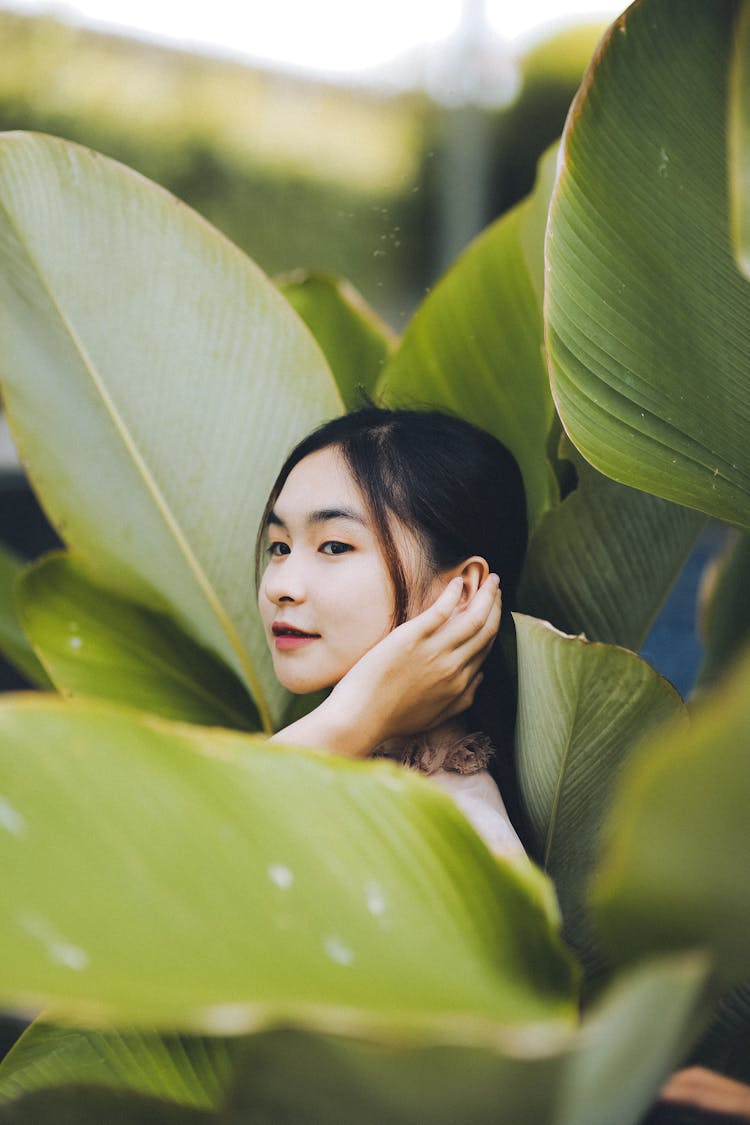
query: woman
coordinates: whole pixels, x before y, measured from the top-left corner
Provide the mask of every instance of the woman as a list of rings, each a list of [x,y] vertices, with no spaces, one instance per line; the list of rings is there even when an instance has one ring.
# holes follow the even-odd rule
[[[424,773],[450,794],[494,853],[508,855],[523,851],[488,768],[493,742],[501,740],[502,659],[492,647],[501,617],[500,574],[507,597],[516,587],[526,541],[525,499],[519,469],[508,451],[489,434],[457,418],[433,411],[390,411],[370,406],[325,424],[300,443],[285,461],[269,498],[258,539],[259,605],[277,676],[295,694],[334,689],[318,707],[274,736],[275,740],[325,748],[345,755],[389,757]]]

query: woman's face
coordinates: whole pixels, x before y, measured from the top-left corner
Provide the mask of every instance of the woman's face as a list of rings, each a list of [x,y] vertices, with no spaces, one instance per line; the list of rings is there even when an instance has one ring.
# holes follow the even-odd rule
[[[391,630],[394,610],[394,589],[372,522],[359,490],[336,447],[328,447],[305,457],[289,474],[269,518],[266,540],[266,565],[259,589],[259,607],[278,680],[290,691],[303,694],[336,684],[359,658]]]

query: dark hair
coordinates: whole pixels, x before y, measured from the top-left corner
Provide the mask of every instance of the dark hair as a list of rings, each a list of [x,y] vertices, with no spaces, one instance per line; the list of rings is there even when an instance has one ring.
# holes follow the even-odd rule
[[[291,471],[305,457],[326,447],[336,447],[348,466],[370,512],[394,584],[395,602],[394,626],[407,619],[409,608],[409,582],[392,533],[393,518],[415,533],[423,549],[430,575],[453,567],[472,555],[482,556],[500,577],[505,619],[513,605],[527,542],[526,502],[521,474],[515,459],[503,445],[489,433],[457,417],[434,410],[390,410],[369,405],[324,424],[298,444],[286,460],[270,493],[256,543],[256,576],[260,571],[263,537],[269,515]],[[496,741],[502,740],[498,729],[499,677],[507,678],[498,644],[484,665],[484,678],[472,709],[472,720]]]

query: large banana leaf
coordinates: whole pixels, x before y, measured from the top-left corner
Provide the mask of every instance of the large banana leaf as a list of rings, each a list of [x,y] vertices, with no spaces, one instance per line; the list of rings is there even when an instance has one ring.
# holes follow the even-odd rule
[[[7,548],[0,545],[0,651],[26,678],[33,685],[47,688],[51,686],[49,678],[39,661],[20,623],[16,602],[16,585],[24,569],[24,564]]]
[[[539,887],[539,872],[497,862],[448,798],[429,783],[387,763],[355,762],[318,752],[291,751],[247,734],[175,724],[92,702],[20,697],[0,709],[0,787],[3,794],[2,869],[0,999],[17,1009],[44,1004],[53,1018],[235,1033],[282,1017],[347,1022],[360,1009],[406,1024],[467,1013],[505,1023],[569,1021],[573,1003],[571,963]]]
[[[326,357],[347,408],[353,409],[361,404],[363,394],[371,394],[382,369],[396,342],[395,335],[347,280],[317,271],[300,270],[276,278],[276,282],[286,298],[309,327]]]
[[[602,821],[618,778],[635,745],[649,730],[686,710],[676,690],[633,653],[618,647],[590,643],[583,638],[561,634],[547,623],[515,613],[519,692],[516,744],[517,769],[522,796],[544,867],[553,876],[563,912],[566,933],[587,961],[592,961],[592,941],[584,903],[586,884],[596,863]]]
[[[534,194],[482,233],[455,263],[420,306],[377,383],[379,395],[392,406],[430,405],[450,410],[496,435],[511,451],[518,462],[524,478],[531,524],[557,499],[557,485],[547,457],[547,442],[554,415],[544,358],[541,301],[543,282],[543,236],[555,157],[551,151],[542,162]]]
[[[524,1040],[523,1033],[466,1025],[458,1038],[449,1037],[439,1023],[418,1036],[391,1035],[383,1028],[367,1037],[349,1038],[318,1035],[299,1030],[277,1030],[234,1041],[71,1030],[36,1024],[24,1036],[1,1068],[0,1095],[11,1099],[0,1119],[8,1125],[59,1125],[61,1105],[75,1114],[76,1125],[101,1121],[102,1107],[129,1108],[128,1121],[167,1122],[175,1104],[186,1110],[185,1120],[215,1125],[238,1125],[268,1120],[293,1123],[311,1121],[335,1125],[416,1125],[495,1124],[499,1121],[525,1125],[635,1125],[670,1069],[677,1063],[694,1034],[706,969],[704,959],[682,956],[652,963],[622,977],[577,1029],[561,1035]],[[85,1082],[99,1084],[100,1090],[80,1086]]]
[[[21,620],[56,688],[66,695],[88,695],[122,703],[168,718],[205,725],[218,725],[258,731],[258,715],[241,681],[211,653],[196,644],[169,619],[129,602],[93,583],[78,559],[56,552],[27,569],[20,579],[18,593]]]
[[[689,730],[681,724],[649,739],[624,776],[607,819],[607,845],[594,887],[592,903],[596,921],[609,950],[618,958],[629,959],[651,951],[701,945],[710,949],[723,980],[729,984],[746,982],[750,977],[750,954],[747,937],[750,927],[750,881],[747,876],[750,847],[750,655],[746,655],[731,678],[695,709]]]
[[[730,240],[727,183],[727,74],[737,0],[639,0],[612,26],[572,108],[564,140],[562,164],[551,207],[547,241],[546,321],[553,394],[565,426],[574,443],[598,469],[617,480],[746,527],[750,525],[750,381],[750,286],[735,264]]]
[[[281,713],[284,698],[274,680],[254,604],[251,563],[256,526],[270,485],[287,448],[314,424],[341,411],[341,401],[323,356],[307,329],[260,270],[196,214],[155,185],[104,157],[55,138],[7,133],[0,143],[0,384],[16,443],[51,522],[103,582],[121,595],[172,613],[184,628],[233,667],[249,686],[266,727]]]
[[[565,441],[563,455],[574,463],[579,485],[558,505],[546,512],[530,540],[517,601],[519,609],[531,616],[545,619],[566,633],[584,633],[591,640],[640,649],[663,602],[704,525],[704,515],[619,484],[597,472]]]

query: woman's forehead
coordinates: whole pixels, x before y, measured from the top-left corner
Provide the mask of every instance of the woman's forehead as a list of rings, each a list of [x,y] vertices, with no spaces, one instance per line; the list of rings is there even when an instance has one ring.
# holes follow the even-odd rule
[[[346,462],[336,447],[327,447],[305,456],[291,471],[274,504],[274,513],[283,519],[285,511],[295,515],[338,512],[357,519],[363,523],[369,523],[365,502]]]

